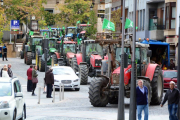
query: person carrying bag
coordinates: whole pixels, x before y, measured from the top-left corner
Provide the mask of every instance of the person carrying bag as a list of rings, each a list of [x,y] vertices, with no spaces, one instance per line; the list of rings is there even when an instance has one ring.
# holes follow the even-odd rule
[[[36,86],[38,82],[38,77],[37,79],[38,74],[37,73],[37,66],[32,67],[34,68],[32,72],[32,81],[33,85],[32,96],[36,96],[36,94],[34,93]]]

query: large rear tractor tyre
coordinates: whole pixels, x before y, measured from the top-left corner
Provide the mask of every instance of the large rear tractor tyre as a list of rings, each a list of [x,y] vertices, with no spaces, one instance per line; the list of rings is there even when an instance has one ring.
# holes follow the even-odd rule
[[[87,85],[88,79],[88,70],[87,65],[79,65],[79,74],[80,84],[83,85]]]
[[[72,59],[71,66],[72,70],[73,69],[75,73],[78,72],[78,67],[77,60],[74,56]]]
[[[161,66],[157,66],[155,70],[153,78],[151,82],[152,92],[151,104],[154,105],[159,105],[161,103],[163,95],[163,87],[164,89],[163,85],[164,83],[163,82],[162,71],[160,67]]]
[[[24,57],[24,52],[22,51],[20,51],[20,59],[23,59]]]
[[[54,64],[57,64],[58,62],[58,60],[56,54],[53,54],[52,57],[54,60]]]
[[[45,70],[45,62],[42,58],[40,59],[39,60],[39,70],[40,72],[44,72]]]
[[[106,107],[106,104],[107,106],[109,100],[107,92],[105,90],[106,85],[107,87],[108,82],[105,78],[101,77],[97,77],[91,81],[89,89],[89,97],[91,105],[93,105],[95,107]]]
[[[145,79],[143,85],[147,87],[148,89],[148,99],[149,105],[151,103],[152,95],[152,88],[150,82],[146,80]]]
[[[31,65],[32,63],[32,57],[31,52],[27,52],[26,56],[27,54],[26,59],[26,63],[27,65]]]

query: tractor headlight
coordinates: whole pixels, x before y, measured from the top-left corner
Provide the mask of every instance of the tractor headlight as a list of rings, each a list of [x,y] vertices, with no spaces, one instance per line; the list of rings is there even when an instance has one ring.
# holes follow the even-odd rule
[[[98,60],[97,58],[95,61],[95,66],[101,66],[101,64],[102,60],[100,59]]]
[[[0,104],[0,109],[9,108],[9,105],[8,101],[1,101]]]
[[[98,66],[97,62],[95,65]]]

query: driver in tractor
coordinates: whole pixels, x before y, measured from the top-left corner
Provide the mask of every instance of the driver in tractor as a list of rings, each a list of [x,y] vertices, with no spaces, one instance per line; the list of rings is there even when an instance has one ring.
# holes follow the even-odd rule
[[[71,50],[69,46],[68,45],[65,49],[65,53],[70,52],[71,52]]]
[[[89,53],[96,52],[96,48],[94,44],[91,45],[93,46],[89,49]]]

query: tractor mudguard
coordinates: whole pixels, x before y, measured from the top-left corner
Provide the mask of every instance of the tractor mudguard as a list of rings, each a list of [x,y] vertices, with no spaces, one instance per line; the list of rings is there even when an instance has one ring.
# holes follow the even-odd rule
[[[147,70],[145,76],[149,78],[150,80],[151,81],[152,81],[156,67],[159,65],[157,64],[149,64],[147,68]]]
[[[149,77],[141,76],[137,76],[137,80],[138,79],[146,80],[150,82],[150,81]]]
[[[58,52],[54,52],[56,55],[58,60],[60,58],[60,54],[59,56]]]
[[[80,63],[84,62],[82,60],[82,54],[77,54],[75,55],[77,60],[77,64],[80,65]]]

